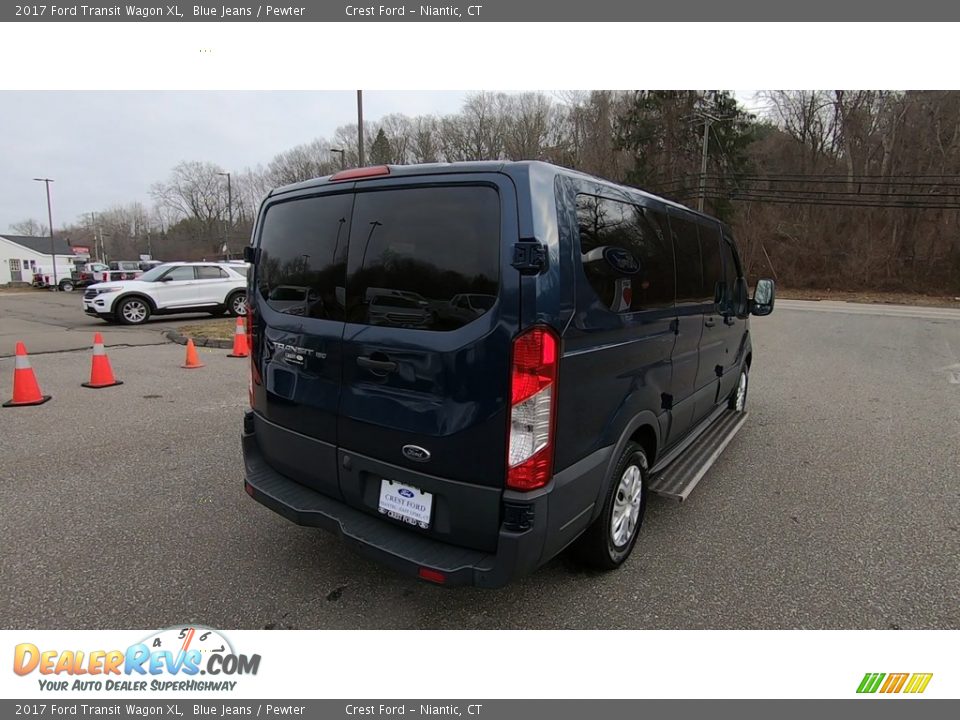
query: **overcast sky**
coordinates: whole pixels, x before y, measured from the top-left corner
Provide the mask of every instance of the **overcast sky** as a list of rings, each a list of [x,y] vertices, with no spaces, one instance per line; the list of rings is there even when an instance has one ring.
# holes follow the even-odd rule
[[[149,189],[154,182],[165,179],[175,164],[187,160],[210,161],[234,172],[266,162],[278,153],[321,136],[331,137],[337,127],[356,121],[356,94],[350,91],[310,92],[119,92],[0,92],[0,205],[0,233],[9,231],[10,224],[31,218],[46,224],[47,212],[43,184],[31,181],[35,177],[51,177],[54,228],[77,221],[82,214],[136,201],[150,204]],[[364,92],[364,118],[374,120],[388,114],[446,114],[458,111],[467,92]],[[750,91],[737,91],[738,97],[748,101]]]

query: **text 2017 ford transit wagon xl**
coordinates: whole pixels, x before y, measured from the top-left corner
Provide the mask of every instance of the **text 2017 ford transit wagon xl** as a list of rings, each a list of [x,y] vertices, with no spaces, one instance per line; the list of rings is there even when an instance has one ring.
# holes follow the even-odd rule
[[[751,300],[730,229],[715,219],[646,193],[540,162],[364,167],[274,190],[262,205],[247,258],[253,263],[248,298],[251,356],[250,403],[242,431],[247,494],[295,523],[332,529],[359,551],[413,576],[437,583],[498,586],[543,564],[572,543],[584,561],[598,568],[614,569],[628,557],[636,541],[649,491],[683,500],[743,423],[752,353],[748,316],[770,314],[774,303],[773,282],[760,279]]]

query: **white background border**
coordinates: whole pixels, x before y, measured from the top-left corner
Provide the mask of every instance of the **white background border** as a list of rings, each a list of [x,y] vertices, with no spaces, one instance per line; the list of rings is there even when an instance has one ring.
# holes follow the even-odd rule
[[[606,24],[374,24],[49,23],[0,25],[0,86],[4,89],[364,89],[377,90],[449,89],[752,88],[835,88],[934,89],[956,86],[957,27],[950,24],[773,24],[762,23]],[[960,697],[957,671],[958,632],[667,631],[617,632],[299,632],[229,631],[238,651],[263,655],[262,672],[230,697],[441,697],[484,698],[557,697],[850,698],[865,672],[934,672],[924,697]],[[0,631],[0,691],[4,697],[40,697],[35,677],[13,677],[9,664],[16,642],[30,642],[52,649],[123,649],[147,631],[86,632],[66,631]]]
[[[204,698],[410,698],[468,699],[521,698],[853,698],[865,672],[931,672],[935,674],[922,698],[960,698],[957,664],[957,632],[936,631],[567,631],[225,631],[237,653],[262,655],[259,674],[241,679],[234,693],[206,693]],[[118,693],[41,693],[38,687],[39,671],[19,678],[11,672],[15,644],[29,642],[43,650],[123,650],[150,634],[148,630],[132,631],[0,631],[0,693],[4,697],[88,698],[118,697]],[[183,680],[189,677],[162,675],[159,680]],[[163,697],[163,693],[142,693],[140,698]],[[232,679],[197,675],[196,680]],[[67,676],[46,676],[50,679],[74,679]]]
[[[0,23],[0,86],[4,89],[345,89],[394,90],[684,88],[831,88],[936,89],[956,87],[958,25],[949,23],[420,23],[150,23]]]

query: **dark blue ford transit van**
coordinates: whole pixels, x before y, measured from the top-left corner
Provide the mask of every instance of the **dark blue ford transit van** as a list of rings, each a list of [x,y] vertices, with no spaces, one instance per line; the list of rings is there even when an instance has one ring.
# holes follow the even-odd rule
[[[649,491],[684,500],[743,423],[752,353],[748,316],[770,314],[774,303],[773,282],[760,279],[751,300],[730,229],[717,220],[646,193],[541,162],[364,167],[274,190],[263,203],[246,256],[253,266],[248,296],[251,355],[250,404],[242,434],[247,494],[295,523],[334,530],[358,551],[411,575],[437,583],[495,587],[538,567],[573,543],[584,562],[606,570],[619,566],[634,548]]]

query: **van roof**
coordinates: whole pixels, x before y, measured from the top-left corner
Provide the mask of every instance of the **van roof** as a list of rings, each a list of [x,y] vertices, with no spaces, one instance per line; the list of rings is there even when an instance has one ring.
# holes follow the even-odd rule
[[[633,186],[624,185],[579,171],[541,161],[469,161],[449,163],[430,163],[406,165],[389,165],[389,177],[407,177],[421,175],[505,172],[527,169],[555,175],[564,175],[588,180],[623,192],[636,193],[669,206],[715,221],[713,217],[684,205]],[[329,175],[275,188],[267,197],[321,186],[329,182],[333,176]],[[376,179],[382,179],[387,176],[379,175]]]

